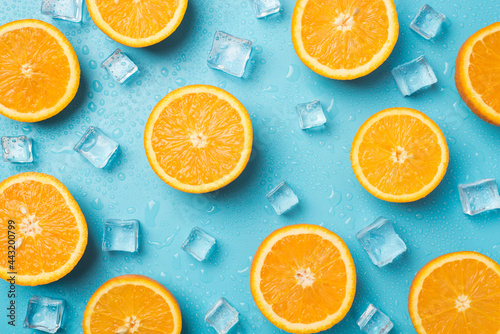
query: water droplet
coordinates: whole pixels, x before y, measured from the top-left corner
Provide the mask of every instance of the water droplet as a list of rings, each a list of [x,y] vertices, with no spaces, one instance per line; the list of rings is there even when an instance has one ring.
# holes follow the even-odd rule
[[[101,92],[103,90],[103,86],[98,80],[94,80],[92,84],[94,91],[99,92]]]
[[[342,195],[341,192],[337,191],[336,191],[332,186],[330,196],[329,194],[328,199],[330,203],[332,206],[336,206],[340,203],[342,199]]]
[[[291,82],[295,82],[299,79],[300,75],[300,69],[297,65],[293,64],[292,63],[289,67],[288,72],[285,79]]]
[[[123,135],[123,131],[120,129],[119,128],[115,129],[112,133],[112,137],[116,139],[121,138]]]
[[[148,225],[155,226],[155,220],[159,210],[160,204],[160,203],[154,200],[150,200],[152,201],[149,201],[145,209],[145,223]]]
[[[104,207],[104,205],[100,199],[101,198],[95,198],[95,199],[91,201],[91,207],[97,210],[102,210]]]

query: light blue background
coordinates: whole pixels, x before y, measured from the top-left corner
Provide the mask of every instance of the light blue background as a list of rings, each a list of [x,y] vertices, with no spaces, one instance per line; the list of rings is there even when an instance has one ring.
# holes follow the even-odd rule
[[[499,0],[431,0],[430,4],[450,18],[451,25],[434,41],[427,41],[409,29],[410,22],[424,1],[396,0],[400,24],[399,40],[392,55],[378,70],[363,78],[349,82],[335,81],[321,77],[304,66],[295,54],[289,35],[294,0],[283,0],[283,13],[261,20],[256,19],[247,0],[190,0],[184,20],[176,32],[160,44],[142,49],[124,47],[106,37],[93,23],[86,12],[84,23],[77,24],[54,20],[39,14],[40,1],[3,0],[0,9],[0,24],[17,19],[35,18],[50,22],[63,31],[74,47],[81,65],[82,77],[77,97],[63,112],[49,120],[33,124],[19,123],[0,116],[0,135],[26,134],[33,138],[36,159],[33,165],[16,166],[0,161],[0,179],[20,172],[35,171],[48,173],[60,179],[69,189],[81,206],[89,226],[89,242],[84,256],[75,269],[60,281],[45,286],[17,288],[18,317],[15,329],[6,325],[7,283],[0,281],[0,334],[33,332],[22,327],[28,299],[34,294],[65,298],[68,303],[65,333],[82,333],[81,322],[86,303],[94,291],[106,280],[122,274],[135,273],[152,277],[170,289],[179,302],[183,316],[183,333],[215,333],[204,323],[204,313],[222,295],[241,313],[237,333],[281,333],[262,316],[253,301],[249,287],[249,268],[253,254],[262,240],[275,229],[295,223],[321,224],[343,238],[351,250],[358,273],[357,294],[352,308],[345,319],[327,333],[357,333],[355,321],[371,301],[390,317],[396,326],[392,333],[414,333],[407,309],[407,296],[413,276],[428,261],[444,253],[462,250],[475,250],[500,261],[500,228],[498,212],[471,217],[465,216],[460,209],[457,185],[487,177],[498,177],[500,137],[498,128],[481,121],[465,107],[456,92],[453,78],[455,57],[460,46],[469,35],[500,18]],[[142,141],[145,122],[154,105],[169,91],[185,85],[199,83],[217,85],[235,95],[248,109],[254,126],[254,154],[243,174],[225,189],[204,195],[186,194],[170,188],[155,175],[147,162]],[[426,113],[441,127],[449,144],[450,162],[447,174],[436,190],[423,200],[409,204],[386,203],[373,197],[360,186],[351,169],[349,151],[355,132],[368,117],[385,108],[398,106],[417,108]],[[397,230],[410,249],[399,261],[380,269],[373,265],[355,238],[355,233],[381,215],[394,221]],[[216,28],[253,41],[255,50],[249,79],[239,79],[207,67],[206,60]],[[71,149],[89,125],[98,126],[120,144],[121,154],[110,170],[98,170]],[[440,81],[430,90],[409,98],[401,96],[390,73],[391,68],[422,55],[426,55]],[[135,218],[141,221],[140,253],[109,254],[101,251],[102,225],[106,218]],[[119,46],[139,65],[141,73],[127,85],[114,84],[99,64]],[[200,226],[218,239],[218,249],[207,263],[199,263],[181,250],[180,246],[194,226]],[[300,206],[289,215],[280,217],[274,214],[264,195],[275,185],[285,178],[300,198]],[[320,98],[329,120],[322,130],[300,131],[294,108],[296,104]]]

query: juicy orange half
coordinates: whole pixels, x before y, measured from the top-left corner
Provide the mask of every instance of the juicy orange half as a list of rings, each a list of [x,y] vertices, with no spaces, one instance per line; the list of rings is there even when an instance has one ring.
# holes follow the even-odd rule
[[[367,75],[379,67],[388,58],[398,40],[399,26],[396,9],[393,0],[297,0],[292,18],[292,41],[297,54],[304,64],[317,73],[326,77],[342,80],[349,80]]]
[[[5,179],[0,185],[0,246],[0,278],[7,279],[12,275],[8,272],[16,272],[15,283],[21,285],[38,285],[53,282],[63,277],[73,269],[83,255],[87,242],[88,233],[85,219],[78,205],[64,185],[55,178],[49,175],[38,173],[23,173]]]
[[[456,61],[456,65],[455,80],[457,89],[462,98],[469,108],[480,117],[490,123],[500,126],[500,22],[498,22],[480,30],[467,39],[460,49]]]
[[[162,285],[156,281],[147,277],[139,275],[125,275],[110,279],[99,288],[91,297],[86,307],[83,318],[83,334],[177,334],[181,333],[182,323],[180,308],[174,296]]]
[[[172,187],[182,191],[194,193],[203,193],[218,189],[233,181],[244,169],[251,154],[253,135],[251,121],[247,111],[237,99],[227,92],[219,88],[205,85],[194,85],[180,88],[169,93],[155,106],[147,122],[144,136],[146,154],[152,168],[161,179]]]
[[[11,22],[0,26],[0,114],[17,121],[28,122],[36,122],[54,116],[66,107],[74,97],[78,89],[80,77],[80,69],[77,57],[70,43],[60,31],[50,24],[37,20],[30,19]]]
[[[491,259],[481,254],[474,252],[458,252],[441,256],[428,263],[417,273],[410,288],[409,303],[409,311],[414,326],[418,334],[470,334],[474,333],[489,334],[500,334],[500,265]]]
[[[380,199],[392,202],[410,202],[423,198],[435,189],[445,175],[449,159],[448,149],[444,135],[437,125],[426,115],[416,110],[408,108],[390,108],[377,113],[368,119],[359,129],[354,138],[351,150],[351,162],[355,175],[363,187],[374,196]]]
[[[256,304],[266,318],[279,328],[292,333],[315,333],[330,328],[344,318],[351,306],[354,298],[356,287],[356,274],[353,260],[347,247],[341,238],[332,232],[320,226],[301,224],[286,227],[276,230],[263,241],[256,253],[252,263],[250,281],[252,294]]]
[[[87,6],[91,17],[96,25],[108,36],[119,43],[133,47],[143,47],[155,44],[163,40],[173,33],[180,24],[184,16],[187,6],[188,0],[87,0]]]

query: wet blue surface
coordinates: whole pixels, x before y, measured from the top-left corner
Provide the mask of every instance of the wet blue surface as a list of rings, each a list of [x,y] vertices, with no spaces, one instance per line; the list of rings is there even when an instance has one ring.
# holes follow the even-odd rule
[[[68,309],[65,333],[82,333],[81,322],[86,302],[102,283],[115,276],[132,273],[150,276],[170,289],[179,302],[183,316],[183,333],[215,333],[204,321],[204,313],[223,295],[241,314],[235,333],[281,333],[262,316],[253,301],[249,287],[249,268],[253,254],[262,240],[275,229],[289,224],[310,223],[323,225],[342,237],[351,250],[358,273],[357,293],[353,306],[345,319],[326,333],[357,333],[356,320],[371,302],[394,321],[393,333],[414,333],[407,309],[407,296],[413,276],[428,261],[444,253],[462,250],[478,251],[500,262],[500,211],[470,217],[462,214],[457,185],[485,178],[498,178],[500,137],[498,128],[481,121],[464,106],[456,92],[453,78],[455,57],[463,41],[477,30],[498,20],[500,16],[500,3],[496,0],[430,1],[430,5],[447,16],[451,22],[434,41],[427,41],[408,27],[423,2],[396,0],[401,29],[398,42],[390,58],[375,73],[351,82],[334,81],[317,75],[303,65],[294,52],[290,36],[291,15],[295,1],[283,0],[283,12],[257,21],[248,0],[190,0],[185,18],[176,32],[160,44],[143,49],[127,48],[109,39],[93,24],[86,11],[81,24],[53,20],[40,14],[40,1],[4,0],[0,6],[0,24],[23,18],[38,18],[51,23],[63,31],[74,47],[82,68],[81,84],[75,100],[58,116],[36,124],[21,123],[0,117],[0,135],[27,135],[34,139],[35,164],[21,167],[0,161],[0,178],[27,171],[39,171],[54,175],[68,187],[82,208],[89,226],[89,244],[81,261],[71,273],[59,281],[45,286],[17,288],[17,319],[15,328],[7,326],[6,314],[8,283],[0,282],[0,333],[29,333],[22,325],[29,298],[35,294],[66,299]],[[181,86],[200,83],[211,84],[224,88],[237,97],[248,109],[254,126],[254,153],[243,175],[224,189],[205,195],[186,194],[170,188],[155,175],[147,162],[142,141],[145,123],[154,105],[168,92]],[[417,108],[430,116],[444,131],[450,150],[450,162],[447,174],[436,190],[423,200],[409,204],[386,203],[373,197],[360,186],[351,169],[349,151],[355,132],[368,117],[385,108],[398,106]],[[216,29],[251,40],[255,48],[248,79],[242,79],[208,68],[206,61]],[[375,267],[355,238],[356,233],[380,215],[390,219],[409,250],[393,263],[382,268]],[[71,149],[90,125],[99,127],[121,145],[121,152],[111,169],[98,170]],[[439,80],[431,89],[407,98],[401,97],[390,71],[393,67],[414,59],[425,54]],[[104,220],[111,218],[136,219],[141,221],[139,253],[135,254],[113,254],[100,251]],[[119,46],[140,68],[140,73],[125,85],[117,85],[99,65]],[[207,262],[200,263],[179,248],[195,225],[217,238],[217,249]],[[277,217],[264,195],[282,180],[286,180],[300,199],[300,205],[287,215]],[[301,131],[295,110],[295,104],[320,99],[327,118],[326,126],[318,130]]]

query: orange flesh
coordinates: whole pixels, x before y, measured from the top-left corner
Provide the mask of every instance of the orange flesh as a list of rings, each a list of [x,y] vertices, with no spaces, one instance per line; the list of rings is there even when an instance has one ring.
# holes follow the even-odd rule
[[[156,34],[166,27],[173,17],[176,10],[179,5],[177,0],[143,0],[139,1],[125,0],[96,0],[95,2],[104,21],[115,31],[122,35],[132,38],[146,38]]]
[[[500,90],[500,30],[484,37],[482,41],[478,41],[474,46],[470,57],[469,76],[473,88],[482,98],[484,102],[498,113],[500,113],[500,96],[498,93]]]
[[[309,0],[305,7],[302,19],[302,39],[306,52],[320,63],[334,69],[354,69],[369,62],[382,48],[388,39],[389,27],[386,5],[380,0],[333,0],[329,1],[319,0]]]
[[[70,65],[62,47],[55,38],[41,28],[26,27],[6,32],[0,36],[0,103],[6,107],[21,113],[31,114],[55,106],[65,95],[71,75]]]
[[[162,296],[146,286],[130,284],[116,286],[100,297],[95,306],[90,322],[91,334],[105,334],[116,333],[121,327],[126,325],[129,318],[135,316],[137,325],[137,333],[144,334],[153,334],[172,333],[174,329],[174,319],[169,305]]]
[[[422,321],[422,325],[428,334],[436,333],[451,333],[458,334],[467,333],[498,334],[500,327],[500,275],[479,261],[472,259],[464,259],[446,263],[432,272],[424,281],[418,297],[418,313]],[[471,306],[460,312],[457,307],[457,300],[469,302]]]
[[[151,139],[153,150],[160,165],[167,174],[184,184],[193,185],[200,185],[209,183],[220,179],[233,171],[240,160],[241,153],[244,149],[244,129],[240,115],[227,101],[220,99],[215,94],[205,93],[192,93],[184,95],[170,103],[162,112],[154,125]]]
[[[369,183],[384,193],[398,195],[416,193],[431,182],[437,173],[441,160],[441,148],[438,143],[438,138],[431,128],[415,117],[404,115],[393,115],[382,118],[371,126],[367,131],[359,148],[359,164],[362,171]]]
[[[261,272],[260,288],[265,300],[277,315],[290,322],[307,324],[320,321],[337,312],[340,308],[346,296],[346,289],[347,281],[345,264],[338,249],[331,242],[313,234],[300,234],[285,237],[277,242],[266,257]],[[310,277],[313,281],[311,285],[306,283]]]
[[[30,180],[14,184],[0,194],[0,230],[7,231],[9,219],[15,222],[17,239],[22,238],[21,246],[16,250],[15,264],[18,275],[36,275],[45,272],[52,272],[59,268],[67,262],[76,248],[76,243],[80,239],[80,235],[75,218],[62,195],[54,186]],[[5,253],[0,258],[0,267],[8,268],[8,258]],[[7,233],[0,233],[0,245],[7,245]]]

